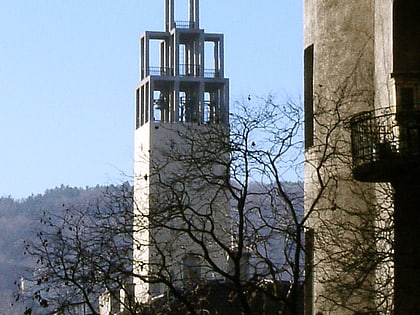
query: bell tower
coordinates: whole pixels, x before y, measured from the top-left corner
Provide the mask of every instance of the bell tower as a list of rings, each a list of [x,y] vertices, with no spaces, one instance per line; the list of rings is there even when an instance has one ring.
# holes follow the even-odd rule
[[[215,130],[224,130],[228,133],[229,90],[228,79],[224,77],[224,47],[223,34],[206,33],[200,28],[199,17],[199,0],[189,0],[189,12],[187,21],[175,20],[175,0],[165,0],[165,31],[147,31],[140,37],[140,82],[135,91],[135,150],[134,211],[135,215],[134,238],[134,271],[140,276],[135,281],[135,295],[138,302],[146,303],[155,297],[165,293],[165,288],[162,284],[162,274],[157,275],[157,269],[165,268],[171,283],[185,285],[185,278],[191,279],[210,276],[205,274],[200,258],[202,254],[199,249],[191,245],[191,239],[181,233],[174,233],[180,223],[175,220],[170,219],[164,224],[156,224],[156,215],[162,216],[165,208],[162,201],[173,187],[163,188],[162,180],[170,181],[175,175],[186,180],[179,184],[186,190],[191,201],[190,207],[205,211],[203,192],[194,191],[197,184],[192,185],[185,184],[190,174],[185,165],[176,160],[175,152],[182,150],[203,152],[204,141],[200,140],[201,135],[208,134]],[[224,268],[226,258],[218,255],[216,248],[213,252],[215,263]],[[227,204],[224,199],[215,217],[225,217]],[[187,134],[194,134],[197,140],[192,148],[192,142],[182,138]],[[166,217],[171,218],[172,213],[166,213]],[[219,222],[221,227],[226,223]],[[168,162],[168,158],[175,159]]]
[[[165,22],[166,28],[164,32],[147,31],[140,39],[141,51],[140,85],[136,90],[136,130],[151,122],[174,123],[227,123],[228,105],[228,80],[224,78],[223,34],[208,34],[199,28],[199,0],[189,0],[190,21],[175,21],[174,16],[174,0],[166,0],[165,13],[166,20]]]

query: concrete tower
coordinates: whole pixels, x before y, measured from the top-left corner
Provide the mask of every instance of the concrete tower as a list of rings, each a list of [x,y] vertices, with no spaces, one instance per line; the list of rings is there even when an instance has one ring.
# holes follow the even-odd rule
[[[327,314],[415,314],[420,312],[420,276],[420,255],[415,240],[419,238],[420,211],[416,211],[420,204],[420,153],[420,45],[417,39],[420,34],[420,2],[416,0],[359,0],[349,1],[327,0],[304,0],[305,15],[305,130],[306,152],[305,181],[305,211],[311,214],[307,239],[310,251],[307,258],[306,314],[314,314],[319,311]]]
[[[135,204],[136,222],[134,234],[135,240],[134,251],[135,271],[147,281],[136,280],[135,293],[138,302],[147,302],[152,298],[164,293],[164,288],[158,283],[153,283],[157,274],[163,275],[163,270],[170,281],[177,286],[184,287],[186,278],[203,277],[212,277],[200,260],[203,255],[199,247],[194,245],[190,238],[180,231],[185,223],[175,218],[173,213],[163,213],[170,194],[178,193],[176,185],[182,186],[184,196],[188,195],[189,207],[199,212],[205,212],[209,202],[202,190],[198,191],[201,184],[196,181],[192,185],[189,181],[193,176],[190,165],[177,160],[182,152],[203,152],[206,144],[202,139],[214,130],[228,130],[228,79],[224,78],[223,34],[207,34],[199,27],[199,0],[189,0],[189,21],[179,21],[175,19],[175,11],[174,0],[165,0],[165,31],[148,31],[141,37],[140,82],[136,90],[135,173]],[[218,210],[214,217],[218,222],[220,231],[226,227],[227,203],[222,194],[218,195],[210,189],[206,192],[220,199],[212,201],[212,207],[219,202]],[[227,260],[216,249],[212,251],[209,243],[210,253],[215,261],[222,269]],[[222,172],[220,168],[213,172]],[[190,141],[194,136],[197,141]]]

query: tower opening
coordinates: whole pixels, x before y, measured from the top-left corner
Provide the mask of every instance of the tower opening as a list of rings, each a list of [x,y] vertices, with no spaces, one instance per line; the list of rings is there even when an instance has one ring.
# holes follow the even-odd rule
[[[176,7],[173,0],[166,0],[166,29],[167,31],[173,28],[195,29],[199,29],[199,0],[177,0],[177,5]]]
[[[176,1],[175,12],[175,18],[176,26],[179,27],[189,27],[189,9],[189,4],[190,0],[178,0]]]

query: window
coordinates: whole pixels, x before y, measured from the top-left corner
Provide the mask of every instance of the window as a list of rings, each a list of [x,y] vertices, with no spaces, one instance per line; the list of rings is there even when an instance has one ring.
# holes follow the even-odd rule
[[[315,234],[313,229],[309,228],[305,233],[305,279],[306,279],[304,288],[305,292],[305,314],[313,314],[314,292],[314,242]]]
[[[413,78],[408,79],[401,75],[397,75],[395,79],[397,102],[397,111],[401,111],[420,110],[420,79],[418,82]]]
[[[414,104],[414,89],[411,87],[402,87],[400,90],[400,105],[403,110],[405,110],[412,109]]]
[[[419,140],[420,134],[420,118],[418,114],[420,107],[420,81],[416,81],[411,77],[408,79],[400,75],[396,80],[397,108],[397,120],[399,127],[399,148],[401,153],[405,154],[418,156],[420,153],[420,144]]]
[[[188,254],[184,257],[183,262],[183,273],[184,283],[187,285],[191,284],[196,283],[200,280],[201,276],[201,260],[199,256],[195,254]]]
[[[135,102],[136,122],[136,129],[137,129],[141,126],[140,115],[140,96],[139,89],[136,89],[135,101],[136,103]]]
[[[420,44],[419,40],[420,34],[420,20],[417,15],[420,11],[420,0],[395,0],[393,11],[393,45],[394,53],[393,51],[394,66],[393,73],[407,73],[420,72],[420,58],[417,57],[420,55]]]
[[[313,114],[314,116],[313,103],[313,77],[314,55],[314,46],[310,44],[304,51],[304,101],[305,123],[305,148],[307,149],[313,146],[314,131]]]

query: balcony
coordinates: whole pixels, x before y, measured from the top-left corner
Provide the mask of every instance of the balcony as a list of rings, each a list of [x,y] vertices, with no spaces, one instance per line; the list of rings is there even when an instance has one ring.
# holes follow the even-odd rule
[[[351,140],[353,163],[353,175],[356,180],[367,182],[391,182],[401,177],[414,176],[420,175],[420,111],[416,110],[393,112],[383,109],[381,110],[363,112],[352,117],[350,122],[351,134]]]

